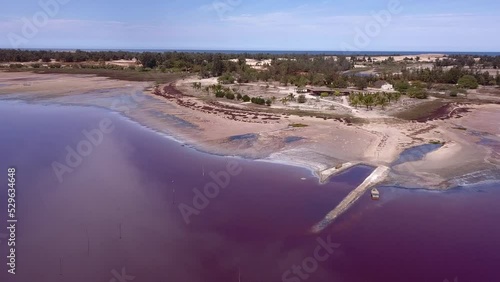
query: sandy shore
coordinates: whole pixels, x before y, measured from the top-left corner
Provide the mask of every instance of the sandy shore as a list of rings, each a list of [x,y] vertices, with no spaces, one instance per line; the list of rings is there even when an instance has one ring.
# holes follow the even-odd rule
[[[480,138],[471,133],[486,132],[492,136],[500,137],[499,119],[500,105],[475,106],[471,111],[457,118],[420,123],[404,121],[372,111],[358,111],[368,122],[361,124],[350,124],[337,120],[262,112],[244,107],[240,108],[202,97],[194,97],[194,93],[172,94],[170,98],[161,97],[149,91],[141,91],[151,83],[128,82],[83,75],[49,75],[26,73],[2,73],[0,77],[0,99],[18,99],[28,101],[43,101],[54,103],[99,106],[117,111],[147,127],[175,137],[185,143],[201,150],[220,155],[232,155],[298,165],[311,169],[323,180],[330,174],[335,174],[352,164],[361,163],[376,166],[390,166],[403,150],[417,145],[429,143],[432,139],[447,143],[440,149],[427,155],[421,160],[393,167],[388,181],[410,187],[447,188],[454,185],[449,181],[477,171],[498,170],[500,151],[495,147],[479,144]],[[178,85],[176,89],[186,90],[186,86]],[[304,127],[292,127],[299,123]]]

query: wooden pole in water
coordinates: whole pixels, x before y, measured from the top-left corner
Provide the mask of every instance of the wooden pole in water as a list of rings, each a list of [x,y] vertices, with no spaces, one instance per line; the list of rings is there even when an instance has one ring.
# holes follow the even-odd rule
[[[172,204],[175,204],[175,187],[174,186],[172,187],[173,191],[172,200]],[[172,180],[172,183],[174,183],[174,180]]]
[[[88,232],[88,228],[86,228],[87,244],[88,249],[87,251],[89,257],[90,255],[90,241]]]

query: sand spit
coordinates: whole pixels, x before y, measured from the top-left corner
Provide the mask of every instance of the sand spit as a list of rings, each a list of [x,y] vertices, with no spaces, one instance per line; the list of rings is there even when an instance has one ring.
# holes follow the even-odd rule
[[[346,162],[348,163],[341,164],[335,167],[324,170],[319,172],[319,177],[320,183],[326,183],[329,178],[353,167],[360,164],[359,162]]]
[[[367,190],[376,185],[384,181],[387,176],[389,172],[389,167],[383,166],[379,166],[373,171],[371,175],[367,177],[363,183],[361,184],[348,195],[338,204],[336,208],[326,215],[324,219],[323,219],[310,230],[314,233],[319,233],[332,223],[341,215],[349,209]]]

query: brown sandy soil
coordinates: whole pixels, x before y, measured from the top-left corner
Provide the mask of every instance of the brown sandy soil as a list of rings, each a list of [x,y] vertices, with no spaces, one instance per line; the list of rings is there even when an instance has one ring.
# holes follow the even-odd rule
[[[477,89],[468,91],[468,98],[489,101],[500,104],[500,87],[494,86],[481,86]]]
[[[0,94],[16,94],[20,93],[29,94],[36,94],[36,95],[21,97],[19,98],[40,99],[51,98],[93,91],[114,89],[128,87],[136,87],[142,90],[148,83],[128,82],[113,80],[102,77],[83,75],[51,74],[52,75],[18,72],[0,72]]]
[[[460,117],[455,117],[448,119],[442,119],[426,122],[433,128],[418,135],[423,138],[431,138],[445,142],[444,146],[437,150],[430,153],[422,160],[401,165],[394,168],[396,172],[408,178],[400,183],[410,185],[411,182],[443,188],[466,181],[467,175],[476,172],[484,172],[488,175],[479,180],[500,179],[500,125],[498,121],[500,117],[500,105],[468,105],[469,111],[465,113],[461,112]],[[497,145],[479,145],[481,139],[476,132],[481,132],[497,141]],[[449,182],[454,179],[453,183]]]
[[[498,136],[498,105],[472,106],[471,112],[454,115],[449,119],[424,122],[412,122],[390,117],[383,111],[369,111],[362,109],[352,109],[340,99],[335,106],[343,113],[348,112],[357,117],[364,118],[367,122],[351,124],[334,119],[328,119],[279,113],[282,109],[277,106],[269,107],[252,105],[224,99],[216,99],[189,87],[190,80],[180,81],[175,84],[163,85],[150,91],[142,91],[138,100],[125,102],[126,107],[112,108],[111,104],[135,93],[134,89],[143,88],[152,84],[121,81],[83,75],[55,75],[24,73],[0,73],[0,94],[12,94],[1,96],[11,98],[15,92],[15,98],[25,100],[48,99],[52,102],[102,106],[118,111],[143,125],[181,140],[185,144],[213,153],[225,155],[234,155],[304,166],[318,172],[347,162],[389,166],[404,149],[436,140],[447,142],[444,147],[428,155],[423,160],[395,167],[392,180],[410,185],[416,183],[422,186],[442,188],[447,180],[480,170],[495,168],[496,155],[492,148],[477,144],[479,138],[470,134],[468,130],[455,129],[460,126]],[[269,96],[280,94],[288,96],[288,89],[265,94]],[[293,127],[294,123],[305,127]],[[214,83],[207,79],[206,85]],[[264,87],[262,92],[271,91]],[[254,94],[262,88],[256,88]]]
[[[58,63],[62,65],[72,65],[77,64],[94,65],[98,65],[102,63],[95,61],[76,62],[70,63],[66,63],[58,61],[54,60],[56,59],[51,59],[51,63],[42,62],[42,60],[37,61],[25,62],[6,62],[0,63],[0,66],[8,67],[9,65],[14,64],[20,64],[25,66],[29,66],[33,64],[40,64],[46,66],[52,63]],[[123,60],[118,60],[108,61],[104,63],[107,65],[114,65],[123,67],[136,66],[141,66],[143,65],[139,63],[137,59],[128,60],[122,59]]]

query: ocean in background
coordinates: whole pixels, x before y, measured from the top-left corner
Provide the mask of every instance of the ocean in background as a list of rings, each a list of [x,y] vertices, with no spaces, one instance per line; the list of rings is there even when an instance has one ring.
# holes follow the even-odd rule
[[[305,55],[329,55],[360,56],[364,55],[369,56],[374,56],[378,55],[385,56],[408,55],[431,54],[462,55],[487,56],[500,56],[500,52],[482,52],[460,51],[315,51],[273,50],[203,50],[167,49],[79,49],[79,50],[92,52],[93,51],[117,51],[140,52],[177,52],[200,53],[211,53],[234,54],[261,54],[282,55],[286,54]],[[23,50],[43,50],[66,51],[73,51],[79,48],[71,49],[63,49],[59,48],[53,49],[46,49],[28,48]]]

